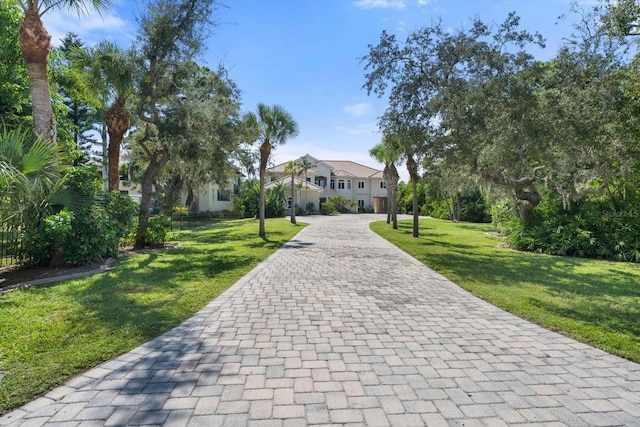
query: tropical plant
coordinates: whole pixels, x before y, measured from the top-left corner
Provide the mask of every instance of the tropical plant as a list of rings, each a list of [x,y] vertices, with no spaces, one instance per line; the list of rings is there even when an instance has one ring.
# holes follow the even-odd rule
[[[290,211],[290,217],[291,223],[296,224],[296,193],[295,178],[301,174],[303,170],[301,164],[293,160],[286,163],[284,171],[289,175],[291,179],[290,184],[291,202]]]
[[[121,241],[131,230],[132,223],[137,207],[130,197],[118,192],[106,193],[101,190],[101,184],[95,165],[87,165],[70,168],[66,171],[64,184],[61,189],[67,196],[64,205],[53,206],[55,210],[40,221],[27,228],[24,236],[20,256],[26,263],[59,265],[63,264],[80,265],[105,257],[116,256]]]
[[[0,137],[0,218],[2,223],[10,222],[16,225],[28,227],[39,222],[49,211],[52,198],[60,184],[60,172],[56,147],[48,143],[41,138],[35,138],[32,132],[20,129],[4,130]]]
[[[18,29],[22,20],[22,12],[8,1],[0,2],[0,42],[0,58],[3,65],[0,69],[0,114],[0,127],[6,127],[15,128],[21,126],[30,126],[31,115],[29,87],[27,70],[22,59],[18,38]]]
[[[20,6],[25,14],[18,31],[20,47],[28,70],[35,133],[45,141],[56,142],[56,123],[51,102],[51,95],[47,67],[47,58],[51,48],[50,41],[51,37],[47,32],[41,19],[44,14],[54,8],[62,7],[76,11],[79,15],[88,12],[90,7],[100,12],[106,9],[110,3],[110,0],[12,0],[12,2]]]
[[[387,223],[391,222],[394,229],[398,229],[397,220],[397,191],[399,179],[399,175],[395,164],[399,161],[400,157],[394,148],[384,140],[369,150],[370,156],[384,164],[383,177],[387,192],[388,207],[387,212]]]
[[[107,153],[108,191],[119,190],[119,170],[120,150],[125,134],[131,126],[131,114],[127,109],[127,102],[134,93],[134,76],[135,68],[133,51],[129,50],[125,51],[109,41],[102,41],[93,47],[85,49],[76,49],[71,54],[74,65],[82,70],[86,79],[90,85],[108,105],[104,119],[109,139]]]
[[[316,166],[317,165],[313,164],[305,155],[299,162],[300,165],[305,177],[305,186],[304,190],[305,198],[303,205],[304,206],[308,205],[307,204],[307,195],[308,187],[306,183],[307,182],[309,182],[308,175],[308,171]]]
[[[268,106],[259,102],[257,110],[257,117],[260,130],[260,135],[258,139],[260,142],[260,154],[259,177],[260,194],[259,211],[259,236],[266,239],[265,222],[265,196],[266,170],[273,147],[284,144],[289,139],[297,136],[299,132],[299,128],[297,123],[289,113],[280,105]]]

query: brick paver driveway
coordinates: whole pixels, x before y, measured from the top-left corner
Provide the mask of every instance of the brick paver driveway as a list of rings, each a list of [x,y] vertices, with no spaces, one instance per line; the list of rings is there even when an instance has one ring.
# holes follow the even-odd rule
[[[382,216],[353,215],[304,219],[312,222],[298,236],[184,324],[131,352],[87,372],[29,404],[0,418],[0,425],[71,425],[305,426],[310,425],[397,426],[448,425],[457,426],[546,425],[589,426],[640,425],[640,366],[541,328],[498,309],[474,297],[370,232],[367,223]]]

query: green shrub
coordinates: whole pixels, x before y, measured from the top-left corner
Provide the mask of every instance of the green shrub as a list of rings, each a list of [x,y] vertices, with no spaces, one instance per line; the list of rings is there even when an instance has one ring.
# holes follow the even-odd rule
[[[460,214],[460,221],[479,223],[490,223],[492,219],[489,206],[487,206],[485,198],[482,194],[479,189],[475,189],[462,195],[460,203],[461,207]]]
[[[68,169],[64,191],[59,198],[61,204],[54,206],[59,212],[45,217],[41,223],[26,231],[22,241],[20,257],[24,262],[42,265],[50,263],[80,265],[105,257],[116,256],[122,239],[131,231],[132,219],[137,209],[136,204],[126,195],[115,192],[109,194],[102,191],[95,166],[82,166]]]
[[[318,212],[314,203],[312,202],[308,202],[306,205],[306,214],[309,215],[317,215],[318,213]]]
[[[328,201],[333,204],[336,210],[340,213],[353,213],[352,209],[357,206],[357,202],[353,200],[348,199],[341,195],[335,195],[330,197]]]
[[[546,194],[540,205],[528,215],[527,222],[517,221],[509,222],[505,228],[509,244],[518,249],[556,255],[596,258],[619,261],[640,262],[640,217],[633,207],[637,205],[637,195],[632,191],[624,192],[624,197],[615,193],[599,196],[591,195],[574,204],[568,209],[563,209],[561,200],[558,196]]]
[[[338,211],[334,203],[330,200],[327,201],[321,204],[320,210],[320,214],[325,215],[334,215],[338,214]]]
[[[151,246],[164,244],[169,238],[172,227],[172,222],[170,217],[163,215],[150,217],[146,231],[145,238],[146,243]]]
[[[515,218],[512,205],[508,200],[503,200],[494,204],[491,208],[490,215],[491,213],[491,222],[497,231],[498,230],[504,232],[507,224]]]
[[[46,216],[40,227],[36,229],[30,229],[23,235],[20,256],[20,258],[25,260],[27,264],[40,265],[56,264],[57,265],[64,263],[65,256],[69,241],[72,237],[72,224],[74,216],[70,211],[64,209],[58,213]]]

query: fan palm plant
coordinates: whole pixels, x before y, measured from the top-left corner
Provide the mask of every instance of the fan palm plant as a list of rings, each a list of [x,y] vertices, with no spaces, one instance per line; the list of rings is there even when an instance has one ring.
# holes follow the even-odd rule
[[[295,177],[300,175],[303,172],[301,164],[293,160],[288,162],[285,166],[285,173],[289,175],[291,179],[291,188],[290,186],[291,194],[291,201],[290,212],[291,223],[296,224],[296,219],[295,215],[296,211],[296,200]]]
[[[399,177],[396,164],[400,159],[400,155],[394,147],[383,140],[383,142],[373,147],[369,152],[372,157],[385,165],[383,171],[383,177],[387,191],[388,207],[387,223],[392,222],[394,230],[398,228],[397,221],[397,192]]]
[[[48,211],[52,202],[52,198],[60,184],[60,177],[57,148],[41,138],[36,139],[30,131],[17,130],[4,131],[0,137],[0,221],[3,225],[24,226],[32,225],[40,220]]]
[[[134,68],[133,53],[129,51],[124,51],[114,44],[107,41],[103,41],[91,49],[76,50],[72,56],[75,65],[85,71],[85,75],[91,85],[110,104],[105,116],[105,123],[109,137],[107,162],[108,166],[108,191],[119,190],[119,170],[120,148],[125,134],[131,126],[131,115],[126,106],[128,100],[134,93]]]
[[[278,105],[270,106],[260,103],[258,106],[258,123],[260,130],[260,135],[258,139],[261,141],[260,150],[259,182],[260,186],[259,217],[259,236],[266,239],[265,222],[265,192],[266,170],[273,147],[284,144],[289,139],[297,136],[299,132],[299,128],[297,123],[293,118],[283,107]]]

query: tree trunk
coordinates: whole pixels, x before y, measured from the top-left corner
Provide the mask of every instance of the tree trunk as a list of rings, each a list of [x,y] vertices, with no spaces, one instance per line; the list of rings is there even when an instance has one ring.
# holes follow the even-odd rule
[[[385,184],[387,196],[387,218],[386,220],[387,224],[390,224],[392,215],[391,212],[391,182],[390,167],[389,163],[385,163],[385,166],[383,170],[383,181]]]
[[[138,219],[139,219],[138,227],[136,231],[134,249],[143,249],[146,244],[146,240],[145,236],[149,221],[153,186],[154,179],[162,170],[167,163],[170,157],[168,150],[164,150],[151,157],[149,164],[143,175],[142,184],[142,194]]]
[[[290,217],[291,223],[296,224],[295,209],[295,179],[293,174],[292,173],[291,180],[291,212]]]
[[[47,57],[50,50],[50,36],[44,27],[37,10],[30,8],[25,12],[25,16],[18,30],[21,49],[27,67],[28,73],[35,133],[44,140],[54,143],[56,142],[56,125],[52,107],[50,90],[47,69]]]
[[[409,156],[406,162],[407,169],[409,173],[412,185],[413,199],[413,237],[419,237],[419,220],[417,186],[419,176],[417,172],[418,168],[416,163],[412,156]]]
[[[515,192],[518,199],[523,201],[523,205],[520,211],[520,220],[526,221],[528,215],[534,208],[538,206],[541,200],[541,196],[533,182],[526,184],[518,184],[522,180],[517,180],[515,187]],[[526,188],[529,191],[525,191]]]
[[[499,173],[492,173],[489,171],[482,171],[483,178],[495,183],[502,185],[512,185],[517,199],[523,201],[524,203],[519,214],[521,220],[526,221],[528,215],[534,208],[538,206],[542,197],[535,186],[535,182],[541,179],[536,176],[538,170],[544,168],[544,166],[538,166],[533,169],[532,177],[523,177],[514,181],[508,180]]]
[[[461,221],[461,207],[462,201],[461,192],[457,190],[456,195],[456,202],[455,219],[457,222]]]
[[[261,145],[260,149],[259,192],[259,237],[266,239],[265,222],[265,191],[266,169],[271,151],[271,145],[268,140]]]
[[[125,102],[119,99],[108,111],[105,118],[105,123],[109,134],[108,157],[108,191],[115,191],[119,190],[119,170],[120,150],[124,135],[130,127],[130,113],[125,108]]]
[[[397,218],[397,191],[399,179],[399,175],[397,170],[393,162],[390,166],[391,184],[392,204],[390,208],[392,213],[393,229],[398,229]]]

